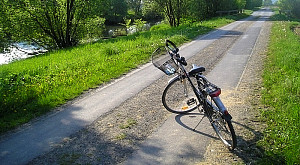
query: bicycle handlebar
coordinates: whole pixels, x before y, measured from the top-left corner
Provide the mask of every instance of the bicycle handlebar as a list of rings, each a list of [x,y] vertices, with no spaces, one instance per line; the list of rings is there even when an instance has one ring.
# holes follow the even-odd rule
[[[171,54],[171,55],[173,59],[175,54],[175,57],[176,61],[177,61],[181,64],[185,66],[187,66],[187,63],[184,57],[180,57],[179,53],[178,55],[179,50],[175,44],[171,41],[170,40],[166,40],[166,46],[172,51]]]
[[[166,40],[166,45],[173,53],[177,54],[179,50],[173,42],[169,40]],[[168,45],[170,44],[175,48],[173,49]],[[174,49],[175,49],[175,50],[174,51]]]

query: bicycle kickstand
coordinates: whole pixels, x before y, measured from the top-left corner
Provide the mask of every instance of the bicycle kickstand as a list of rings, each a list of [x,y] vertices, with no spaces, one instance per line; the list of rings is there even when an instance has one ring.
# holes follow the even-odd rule
[[[202,121],[205,116],[205,113],[198,123],[193,130],[194,132],[195,130],[199,125]]]

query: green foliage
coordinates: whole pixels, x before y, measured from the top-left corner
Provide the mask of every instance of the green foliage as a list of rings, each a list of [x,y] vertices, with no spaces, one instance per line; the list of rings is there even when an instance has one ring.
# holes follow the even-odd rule
[[[202,0],[190,0],[192,1],[188,1],[188,8],[187,12],[188,17],[192,18],[194,20],[198,21],[205,20],[208,16],[207,9],[206,11],[207,5],[206,1]]]
[[[84,24],[83,19],[84,21],[88,14],[87,15],[89,5],[88,1],[81,1],[69,0],[71,1],[55,0],[42,1],[36,0],[19,0],[13,1],[3,0],[5,7],[10,8],[5,12],[9,16],[8,19],[11,23],[6,25],[8,31],[14,38],[14,40],[28,41],[34,41],[42,45],[46,45],[51,48],[62,48],[72,46],[77,44],[80,38],[79,37],[82,31],[78,31]]]
[[[262,0],[218,0],[214,1],[200,0],[149,0],[146,2],[154,2],[153,8],[163,13],[169,22],[170,26],[177,26],[182,23],[183,19],[186,24],[187,19],[192,21],[192,22],[196,21],[203,20],[216,16],[216,11],[239,10],[244,9],[247,3],[254,7],[262,5]]]
[[[143,6],[142,0],[125,0],[127,1],[128,9],[132,11],[133,11],[134,15],[135,13],[135,18],[139,18],[138,17],[140,18],[142,15],[142,4]]]
[[[9,6],[4,4],[7,2],[3,0],[0,0],[0,53],[5,51],[5,49],[9,44],[11,41],[11,33],[9,29],[10,29],[11,23],[9,20]]]
[[[238,1],[234,0],[219,0],[218,6],[217,10],[224,11],[238,9],[237,3],[236,2]]]
[[[124,27],[129,28],[131,26],[132,20],[130,19],[124,19],[125,24],[120,23],[122,24],[120,25],[126,26]]]
[[[264,0],[263,3],[264,6],[269,6],[273,5],[273,4],[272,0]]]
[[[204,21],[202,24],[197,22],[190,25],[184,25],[173,28],[145,32],[113,39],[99,41],[93,44],[87,44],[80,46],[50,52],[46,54],[0,66],[0,132],[2,133],[45,113],[54,108],[79,95],[86,90],[97,86],[114,78],[118,77],[141,64],[149,61],[152,52],[168,38],[179,45],[190,40],[199,35],[226,24],[233,21],[223,18],[218,18],[210,21]]]
[[[148,22],[141,20],[143,19],[135,19],[134,21],[134,25],[135,25],[138,32],[143,31],[143,29],[144,25]]]
[[[166,30],[171,28],[170,25],[162,23],[160,24],[155,25],[150,28],[150,31],[157,31],[162,30]]]
[[[264,83],[264,89],[262,93],[262,101],[268,108],[262,111],[263,116],[265,117],[268,125],[264,134],[264,138],[260,143],[266,150],[267,157],[265,162],[273,162],[270,164],[295,164],[299,163],[300,157],[300,119],[299,121],[300,113],[299,105],[300,99],[300,55],[299,57],[300,47],[299,42],[300,38],[291,31],[291,27],[296,24],[299,26],[300,22],[276,21],[273,24],[268,54],[268,59],[265,66],[265,71],[263,75]],[[277,16],[272,18],[278,18]]]
[[[283,11],[287,10],[291,11],[292,15],[297,18],[300,19],[300,0],[279,0],[278,3],[279,6],[281,10],[285,10]]]
[[[142,1],[144,2],[142,10],[142,14],[146,21],[147,20],[159,20],[163,18],[163,13],[159,10],[160,8],[158,5],[151,0],[144,0],[146,1]]]
[[[183,16],[185,13],[187,9],[187,0],[153,0],[159,7],[160,9],[165,15],[171,26],[177,26],[180,24],[180,20]]]
[[[240,10],[245,8],[246,4],[246,0],[235,0],[236,6],[238,8],[234,8]]]
[[[0,52],[7,45],[9,41],[15,42],[22,41],[34,42],[48,49],[56,49],[70,47],[77,45],[82,40],[90,41],[100,37],[104,27],[103,20],[105,20],[105,24],[120,24],[129,19],[134,20],[161,20],[165,16],[171,26],[177,26],[181,24],[182,19],[184,23],[202,20],[215,16],[217,10],[242,9],[245,5],[245,0],[219,0],[215,1],[199,0],[109,0],[95,0],[91,1],[71,0],[49,0],[45,1],[35,0],[0,0]],[[246,0],[250,2],[260,0]]]
[[[13,1],[5,0],[1,0],[5,9],[4,14],[0,16],[3,20],[6,15],[5,33],[10,35],[11,39],[14,41],[32,41],[37,43],[50,49],[53,48],[64,48],[77,45],[82,38],[87,36],[90,33],[94,33],[95,28],[92,28],[93,24],[99,24],[100,19],[93,14],[94,8],[98,6],[93,0],[93,5],[91,1],[70,0],[67,1],[63,0],[49,0],[45,1],[35,0],[17,0]],[[86,26],[90,26],[87,30]],[[91,22],[91,25],[87,24]]]
[[[127,14],[127,5],[125,1],[126,0],[95,0],[96,2],[100,2],[95,4],[99,7],[97,7],[94,12],[102,17],[103,17],[106,19],[106,23],[109,24],[116,24],[121,23]]]
[[[258,7],[262,6],[263,1],[261,0],[246,0],[246,3],[245,8],[248,9],[252,10],[253,9],[256,7]]]
[[[102,18],[98,16],[93,17],[95,18],[91,18],[87,19],[85,29],[86,33],[83,34],[86,35],[81,38],[87,37],[85,38],[89,39],[98,39],[102,37],[103,37],[103,31],[105,24],[104,26],[105,20],[105,18]]]

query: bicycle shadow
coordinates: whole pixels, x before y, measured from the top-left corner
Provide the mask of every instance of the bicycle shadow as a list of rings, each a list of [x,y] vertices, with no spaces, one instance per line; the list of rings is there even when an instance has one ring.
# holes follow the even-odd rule
[[[225,145],[223,150],[219,152],[225,152],[233,154],[232,156],[240,158],[244,163],[249,164],[255,164],[260,161],[265,162],[265,160],[271,160],[274,162],[284,162],[284,156],[276,155],[276,159],[267,155],[264,149],[257,144],[263,137],[262,131],[257,130],[245,124],[236,121],[232,121],[235,131],[237,139],[237,147],[233,150],[227,150]],[[206,117],[201,121],[204,115],[203,113],[190,113],[186,114],[175,115],[175,121],[180,125],[188,130],[192,131],[210,138],[213,140],[219,140],[213,129],[210,124]],[[193,124],[195,125],[186,124],[184,120],[181,120],[185,117],[192,117],[194,118],[199,117],[198,122],[202,122]],[[210,129],[209,133],[202,131],[203,125]],[[196,129],[199,128],[200,130]]]
[[[206,119],[203,113],[197,113],[193,112],[195,113],[179,114],[175,116],[175,120],[178,124],[187,129],[194,132],[208,137],[214,139],[218,139],[217,136],[214,136],[212,131],[210,131],[207,129],[206,129],[207,127],[210,128],[210,123]],[[200,117],[202,118],[194,125],[189,124],[191,123],[185,122],[188,120],[183,120],[184,116],[185,117],[193,118]],[[206,125],[205,130],[202,129],[203,127],[204,129],[203,125]],[[199,128],[201,129],[197,129],[198,128]]]

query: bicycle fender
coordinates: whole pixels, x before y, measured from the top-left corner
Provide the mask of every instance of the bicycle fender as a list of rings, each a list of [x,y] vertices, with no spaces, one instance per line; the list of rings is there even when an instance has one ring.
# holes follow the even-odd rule
[[[232,117],[228,112],[228,114],[224,114],[222,117],[226,120],[224,121],[229,121],[233,118]]]
[[[179,75],[176,76],[172,78],[168,81],[168,84],[172,83],[172,82],[177,80],[178,78],[179,80]]]
[[[222,113],[223,114],[225,114],[225,111],[227,111],[226,107],[224,105],[221,100],[219,96],[215,97],[212,97],[212,98],[214,102],[218,108]]]
[[[212,98],[219,110],[223,114],[222,116],[226,121],[230,121],[232,118],[232,117],[228,112],[226,108],[219,97],[214,97]]]

